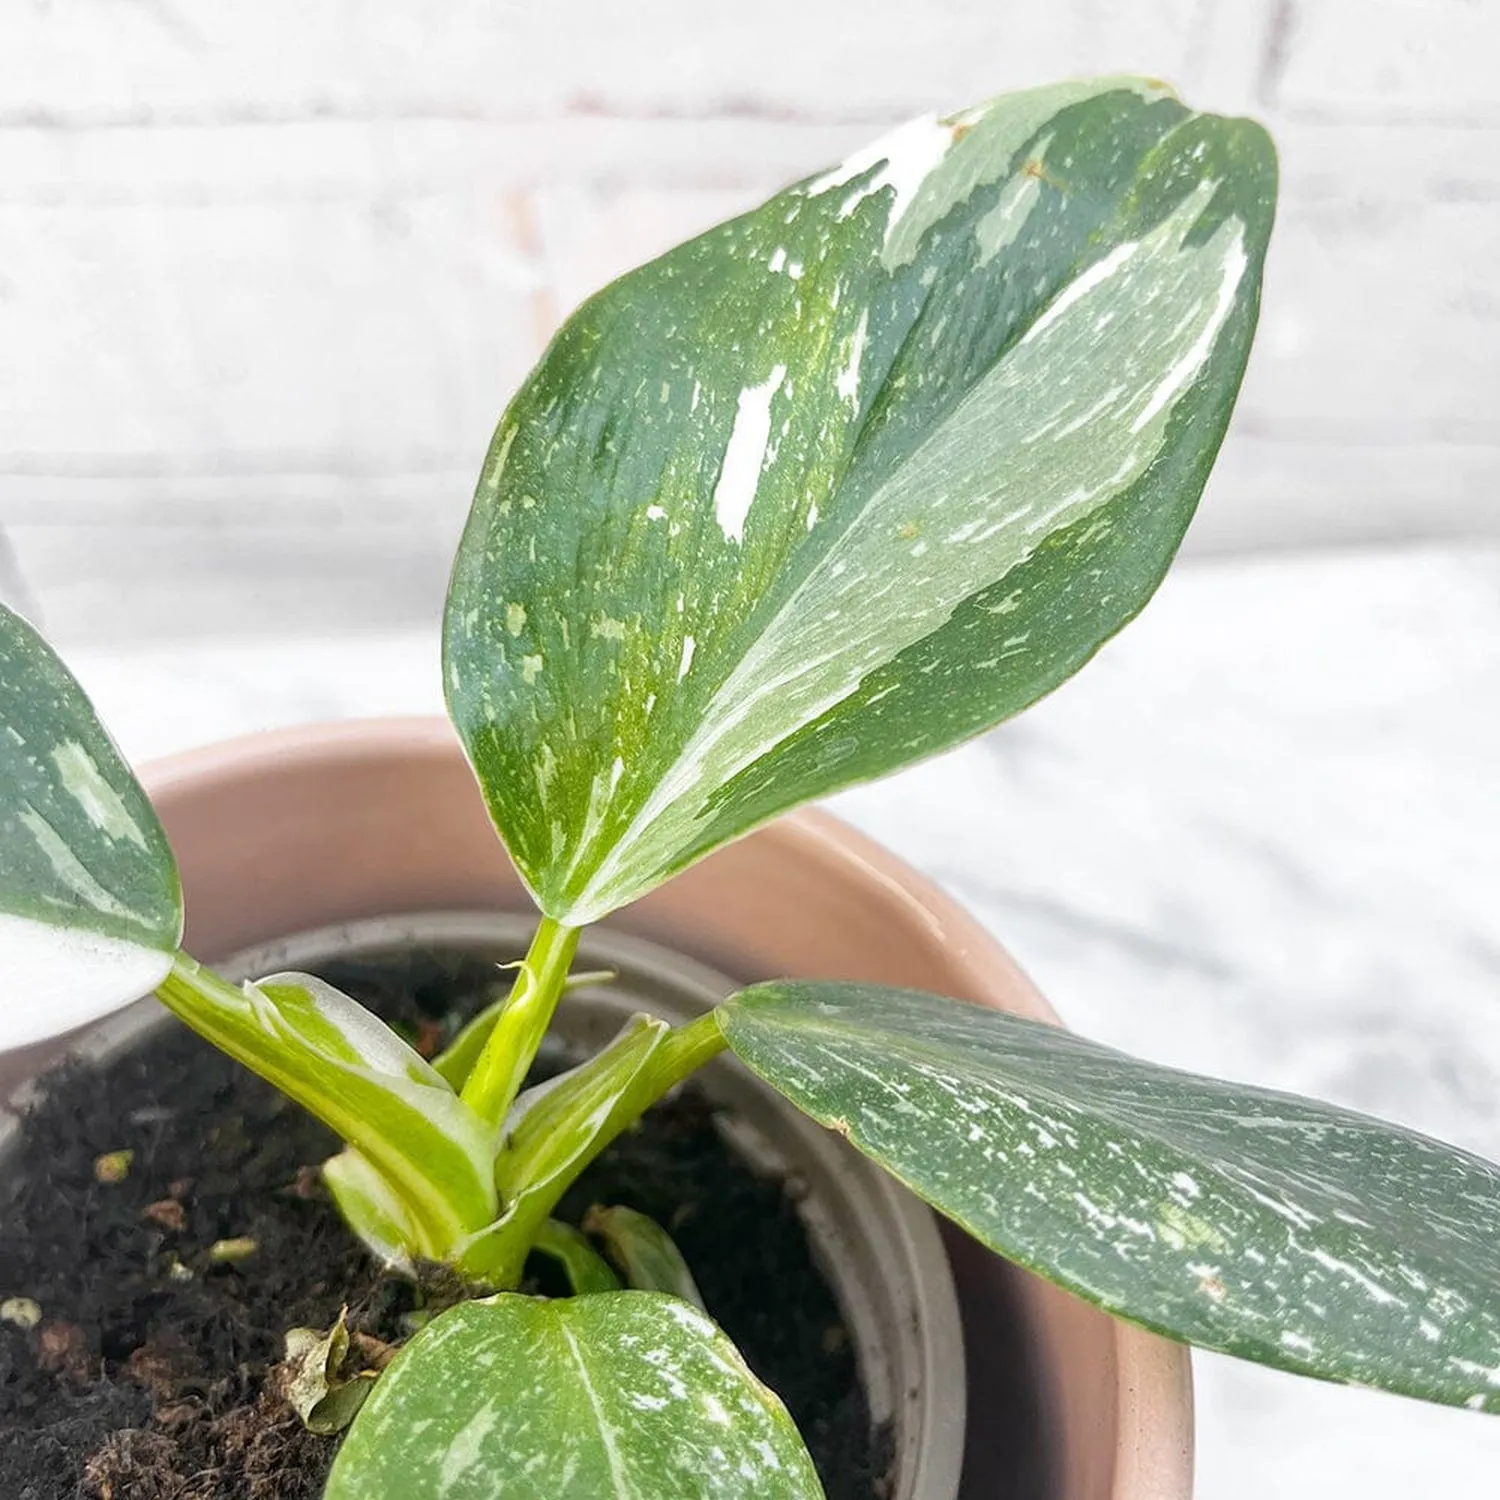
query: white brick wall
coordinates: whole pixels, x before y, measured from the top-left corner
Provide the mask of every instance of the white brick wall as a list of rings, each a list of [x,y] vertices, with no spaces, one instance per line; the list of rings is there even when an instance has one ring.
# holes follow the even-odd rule
[[[1056,0],[1045,6],[953,0],[572,1],[565,5],[425,0],[8,0],[0,6],[0,568],[0,591],[28,591],[62,639],[169,631],[186,618],[236,632],[431,618],[477,465],[499,409],[562,313],[600,281],[822,164],[903,115],[1070,73],[1139,69],[1172,78],[1193,102],[1265,118],[1282,147],[1285,186],[1260,342],[1235,428],[1194,535],[1199,551],[1500,531],[1500,292],[1500,99],[1492,79],[1500,32],[1496,0]]]

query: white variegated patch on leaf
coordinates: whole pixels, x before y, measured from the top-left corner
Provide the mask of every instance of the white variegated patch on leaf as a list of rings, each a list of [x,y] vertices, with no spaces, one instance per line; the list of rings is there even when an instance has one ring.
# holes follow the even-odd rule
[[[574,314],[501,421],[457,559],[445,624],[447,700],[499,830],[545,912],[574,925],[599,917],[783,808],[944,748],[1021,709],[1069,675],[1142,606],[1160,579],[1190,517],[1230,415],[1252,334],[1275,190],[1275,156],[1257,125],[1194,113],[1153,83],[1108,79],[1013,95],[945,119],[924,119],[621,279]]]
[[[325,1500],[668,1500],[821,1500],[823,1492],[803,1443],[780,1401],[755,1379],[729,1341],[698,1308],[658,1292],[616,1292],[550,1301],[512,1295],[461,1304],[442,1314],[412,1340],[383,1375],[349,1431],[329,1478]]]
[[[182,930],[182,901],[175,861],[154,810],[75,679],[39,634],[23,619],[0,604],[0,1049],[26,1044],[88,1022],[149,992],[169,970]]]
[[[1316,1377],[1366,1385],[1479,1410],[1500,1410],[1500,1167],[1411,1131],[1325,1104],[1158,1067],[1047,1026],[933,995],[854,984],[779,982],[743,990],[718,1013],[731,1048],[754,1072],[819,1121],[832,1127],[991,1248],[1116,1314],[1186,1342]]]

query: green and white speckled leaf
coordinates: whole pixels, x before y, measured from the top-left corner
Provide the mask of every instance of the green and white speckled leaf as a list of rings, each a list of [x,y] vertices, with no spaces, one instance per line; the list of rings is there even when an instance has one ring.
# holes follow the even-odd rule
[[[697,1309],[662,1293],[618,1292],[550,1301],[510,1295],[454,1306],[417,1335],[390,1366],[354,1423],[330,1475],[324,1500],[684,1500],[821,1500],[823,1493],[801,1439],[779,1400],[755,1379],[724,1335]]]
[[[779,982],[743,991],[719,1013],[731,1048],[753,1071],[822,1123],[829,1125],[993,1249],[1124,1318],[1183,1341],[1320,1378],[1384,1388],[1438,1402],[1500,1412],[1500,1168],[1439,1142],[1333,1106],[1156,1067],[1050,1027],[935,996],[859,985]]]
[[[29,1043],[83,1024],[148,993],[167,972],[182,934],[182,901],[175,861],[155,812],[75,679],[37,632],[17,615],[0,605],[0,1049]]]
[[[617,281],[571,317],[500,422],[456,562],[445,623],[447,700],[497,826],[544,912],[572,925],[595,919],[784,808],[945,748],[1020,710],[1063,680],[1142,607],[1166,569],[1190,517],[1228,421],[1251,339],[1275,192],[1275,154],[1258,125],[1192,112],[1158,85],[1130,79],[1069,84],[1006,97],[946,119],[924,119]]]

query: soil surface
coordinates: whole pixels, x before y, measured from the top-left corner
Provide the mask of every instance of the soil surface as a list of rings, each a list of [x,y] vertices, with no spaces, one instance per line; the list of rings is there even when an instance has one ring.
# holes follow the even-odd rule
[[[328,1328],[346,1306],[358,1362],[378,1363],[386,1346],[406,1338],[421,1295],[407,1282],[383,1274],[344,1228],[315,1171],[335,1139],[303,1111],[174,1023],[106,1070],[63,1069],[25,1121],[23,1143],[0,1190],[0,1489],[2,1500],[315,1500],[337,1444],[306,1432],[281,1396],[275,1371],[288,1327]],[[715,1317],[796,1418],[832,1500],[882,1500],[890,1440],[872,1431],[847,1332],[786,1190],[755,1175],[724,1147],[708,1104],[690,1089],[658,1108],[602,1156],[563,1205],[575,1223],[593,1203],[626,1203],[670,1226]],[[398,1024],[423,1052],[437,1049],[465,1017],[496,994],[496,968],[475,954],[405,954],[388,960],[322,964],[323,975]]]

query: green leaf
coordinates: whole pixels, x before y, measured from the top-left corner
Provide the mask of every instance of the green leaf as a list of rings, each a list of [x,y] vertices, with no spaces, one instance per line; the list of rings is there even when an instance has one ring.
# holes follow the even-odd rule
[[[586,1232],[603,1240],[611,1260],[621,1269],[629,1286],[636,1289],[668,1292],[703,1309],[703,1297],[679,1248],[665,1229],[647,1215],[624,1205],[608,1206],[594,1205],[585,1217],[583,1227]]]
[[[1500,1410],[1500,1168],[1444,1144],[1329,1105],[1156,1067],[1047,1026],[931,995],[859,985],[777,983],[747,989],[721,1008],[730,1047],[752,1070],[819,1121],[837,1130],[991,1248],[1112,1312],[1177,1339],[1296,1372],[1483,1410]]]
[[[1153,83],[1107,79],[1008,96],[944,120],[924,119],[623,278],[584,305],[566,324],[499,424],[456,561],[445,620],[446,698],[497,826],[543,911],[571,925],[594,920],[786,807],[946,748],[1017,712],[1065,679],[1142,607],[1170,563],[1227,425],[1251,339],[1275,191],[1275,155],[1258,125],[1194,113]]]
[[[621,1282],[610,1266],[595,1249],[581,1230],[565,1222],[553,1219],[546,1222],[537,1233],[532,1247],[534,1251],[552,1259],[560,1266],[575,1295],[590,1295],[621,1290]]]
[[[448,1259],[460,1243],[494,1219],[499,1201],[493,1181],[494,1137],[430,1065],[364,1006],[315,976],[285,972],[237,988],[184,955],[160,988],[161,998],[187,1025],[309,1110],[355,1149],[325,1165],[325,1176],[352,1226],[380,1258],[404,1265],[414,1255]]]
[[[386,1371],[352,1427],[330,1475],[324,1500],[600,1500],[744,1500],[817,1500],[823,1493],[799,1436],[780,1401],[751,1375],[733,1346],[701,1311],[661,1293],[622,1292],[551,1301],[508,1295],[452,1307],[412,1339]]]
[[[182,900],[176,865],[158,818],[78,683],[38,633],[19,616],[0,605],[0,952],[0,1049],[23,1045],[88,1022],[149,992],[169,970],[182,932]]]

